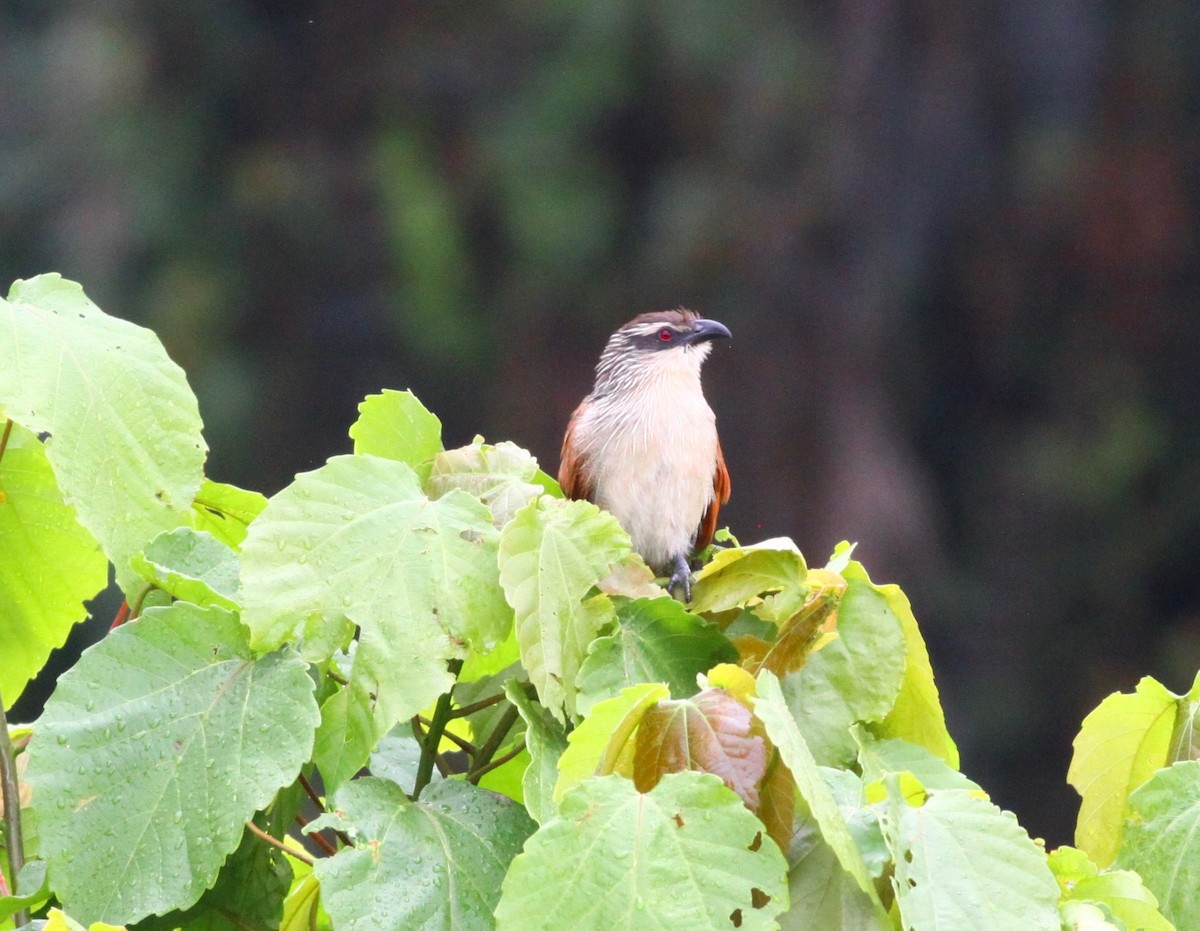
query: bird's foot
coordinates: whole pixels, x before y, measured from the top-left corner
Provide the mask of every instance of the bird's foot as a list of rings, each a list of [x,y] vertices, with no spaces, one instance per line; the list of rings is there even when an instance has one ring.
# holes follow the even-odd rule
[[[681,553],[675,560],[675,569],[668,582],[667,587],[668,593],[674,595],[677,587],[682,586],[684,598],[684,603],[689,603],[691,599],[691,571],[686,559]]]

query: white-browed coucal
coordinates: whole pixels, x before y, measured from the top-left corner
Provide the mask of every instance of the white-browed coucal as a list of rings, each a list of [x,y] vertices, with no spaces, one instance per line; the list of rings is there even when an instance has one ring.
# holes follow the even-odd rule
[[[610,338],[597,366],[594,388],[573,413],[564,438],[558,482],[568,497],[589,500],[612,513],[632,538],[633,547],[656,573],[669,576],[668,591],[681,587],[686,601],[691,597],[690,555],[711,543],[721,505],[728,501],[731,485],[717,433],[714,414],[703,395],[700,372],[714,339],[731,337],[723,324],[682,309],[641,314],[618,329]]]

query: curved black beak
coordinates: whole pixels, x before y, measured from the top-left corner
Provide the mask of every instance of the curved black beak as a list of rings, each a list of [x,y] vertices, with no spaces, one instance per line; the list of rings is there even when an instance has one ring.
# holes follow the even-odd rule
[[[689,336],[689,342],[695,343],[707,341],[719,338],[732,338],[729,329],[719,322],[711,319],[697,319],[692,324]]]

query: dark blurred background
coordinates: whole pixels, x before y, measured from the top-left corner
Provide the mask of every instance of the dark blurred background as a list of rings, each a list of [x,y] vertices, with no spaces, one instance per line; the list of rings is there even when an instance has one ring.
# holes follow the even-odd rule
[[[80,282],[103,309],[156,329],[200,396],[214,477],[271,493],[339,451],[364,394],[408,386],[443,420],[448,445],[482,434],[526,445],[554,472],[561,432],[609,332],[637,312],[685,304],[728,324],[736,338],[713,354],[705,375],[735,485],[728,520],[743,542],[789,534],[816,565],[845,537],[878,580],[901,583],[921,620],[965,770],[1051,844],[1069,841],[1078,800],[1065,782],[1071,740],[1083,716],[1106,694],[1149,674],[1184,692],[1200,660],[1200,326],[1195,318],[1200,122],[1200,6],[1181,0],[912,0],[789,3],[733,0],[291,2],[6,0],[0,7],[0,283],[54,269]],[[104,629],[100,621],[72,638],[71,650]]]

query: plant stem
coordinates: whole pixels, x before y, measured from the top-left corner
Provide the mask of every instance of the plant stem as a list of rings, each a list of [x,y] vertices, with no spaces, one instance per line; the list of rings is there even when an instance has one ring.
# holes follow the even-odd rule
[[[439,697],[423,743],[422,752],[414,784],[412,797],[414,802],[431,780],[435,761],[443,734],[451,715],[451,689]],[[449,660],[448,669],[456,678],[462,667],[463,660]]]
[[[517,756],[526,749],[526,741],[522,738],[509,752],[472,771],[467,777],[470,782],[477,785],[481,778],[489,772],[502,766]]]
[[[0,459],[2,459],[7,446],[13,425],[14,422],[10,419],[6,419],[6,421],[3,433],[0,437]]]
[[[307,835],[311,841],[322,849],[327,855],[332,856],[336,854],[337,850],[332,844],[317,832],[313,832]],[[308,826],[308,822],[298,812],[295,816],[295,821],[302,829]]]
[[[517,719],[519,712],[515,705],[511,705],[505,711],[473,760],[471,770],[468,776],[468,780],[474,782],[478,777],[488,770],[488,766],[496,752],[500,747],[505,737]]]
[[[20,794],[15,761],[2,696],[0,696],[0,795],[3,799],[9,874],[12,886],[11,893],[16,894],[17,877],[24,864],[23,838],[20,811]],[[27,910],[22,910],[13,915],[15,927],[28,925],[30,918]],[[12,421],[10,419],[0,442],[0,454],[7,439]]]
[[[478,752],[476,747],[470,742],[448,730],[445,730],[442,736],[458,746],[462,750],[472,755]],[[417,720],[427,728],[431,723],[428,719],[418,715]],[[452,712],[450,717],[454,718],[459,716]]]
[[[263,840],[310,866],[314,865],[313,859],[303,852],[288,846],[283,842],[277,839],[256,825],[252,822],[247,822],[246,827],[254,834]]]
[[[501,692],[466,706],[455,709],[451,712],[451,716],[455,718],[465,717],[505,700],[505,693]]]

